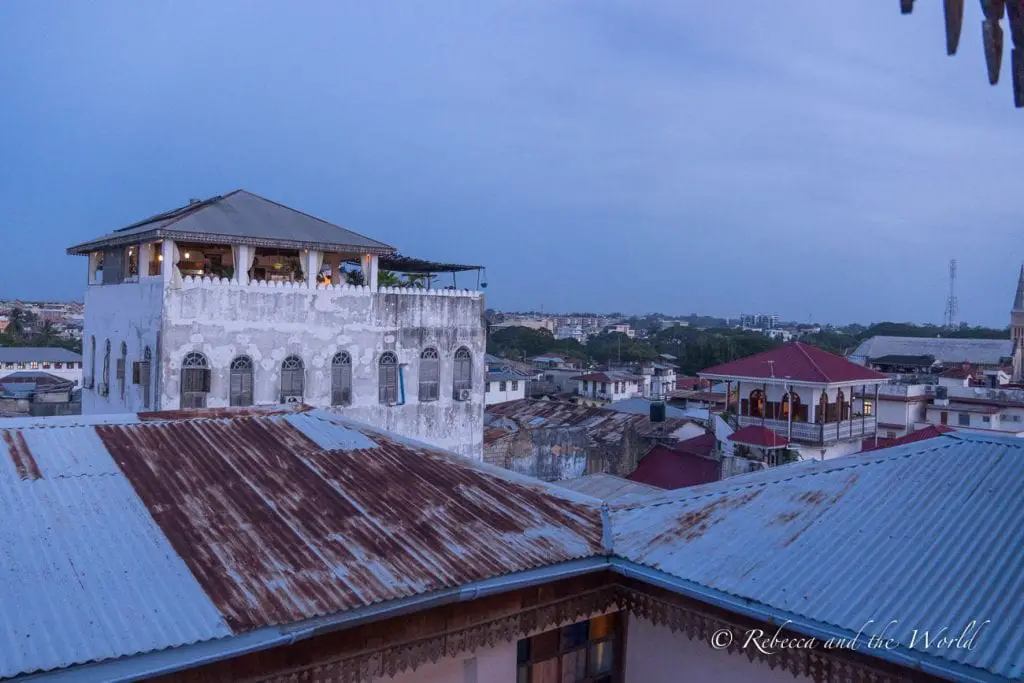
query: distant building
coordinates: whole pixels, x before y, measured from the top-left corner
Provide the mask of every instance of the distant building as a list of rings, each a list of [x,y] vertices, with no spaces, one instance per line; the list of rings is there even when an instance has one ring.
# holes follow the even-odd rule
[[[581,402],[587,405],[601,405],[638,396],[645,396],[649,390],[649,377],[642,375],[638,375],[623,371],[608,370],[588,373],[581,375],[577,378],[578,385],[577,392]]]
[[[82,355],[60,347],[0,347],[0,378],[21,371],[42,371],[71,382],[76,386],[81,386],[83,377],[83,360]]]
[[[582,324],[575,324],[557,327],[554,333],[555,340],[572,339],[582,344],[586,342],[588,337]]]
[[[240,190],[187,205],[70,248],[68,253],[86,256],[84,413],[98,414],[271,405],[293,403],[329,407],[355,419],[476,458],[482,453],[485,334],[481,291],[380,285],[381,269],[415,276],[477,269],[473,266],[431,262],[399,255],[394,247],[248,192]]]
[[[629,338],[634,338],[636,334],[635,330],[629,324],[614,324],[607,327],[606,332],[610,334],[615,333],[623,334]]]
[[[743,314],[740,318],[740,326],[746,330],[754,330],[758,331],[774,329],[778,325],[779,317],[777,314]]]
[[[849,356],[850,361],[869,367],[882,367],[905,365],[910,369],[928,369],[939,366],[946,367],[967,364],[982,368],[999,368],[1011,362],[1014,352],[1014,342],[1009,339],[980,339],[916,337],[876,336],[863,341]],[[922,367],[930,360],[928,368]]]
[[[558,354],[544,354],[528,358],[525,361],[538,368],[545,369],[549,368],[560,369],[573,369],[579,367],[579,362],[577,359]]]
[[[509,371],[489,371],[485,378],[485,405],[491,405],[525,398],[529,377],[525,377],[517,373]]]
[[[17,415],[36,416],[74,415],[81,413],[80,389],[71,381],[47,372],[30,370],[11,373],[0,378],[0,415],[13,416]]]
[[[862,388],[866,397],[890,380],[888,376],[853,363],[841,357],[800,342],[792,342],[777,348],[704,370],[699,373],[700,378],[726,382],[730,394],[733,384],[737,388],[739,399],[737,419],[740,428],[752,425],[772,430],[805,459],[827,459],[859,451],[862,439],[876,434],[876,418],[854,400],[854,390]]]

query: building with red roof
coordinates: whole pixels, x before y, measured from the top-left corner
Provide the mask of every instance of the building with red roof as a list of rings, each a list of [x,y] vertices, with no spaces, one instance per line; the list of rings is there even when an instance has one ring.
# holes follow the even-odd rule
[[[709,368],[697,373],[703,379],[726,383],[728,397],[736,390],[739,396],[737,405],[726,405],[726,411],[736,415],[740,435],[747,427],[757,427],[760,431],[747,431],[745,438],[759,438],[767,444],[766,430],[772,432],[805,459],[826,459],[857,452],[863,439],[875,437],[877,427],[874,412],[879,386],[889,382],[889,376],[808,344],[792,342],[770,350]]]
[[[654,446],[640,461],[637,467],[627,478],[631,481],[665,489],[676,489],[710,483],[721,479],[721,463],[711,455],[716,442],[713,434],[705,434],[669,446],[663,445]]]
[[[862,445],[862,451],[868,451],[897,446],[920,441],[937,437],[947,433],[956,431],[955,429],[946,425],[929,425],[929,426],[912,432],[902,437],[896,438],[888,438],[866,439]]]

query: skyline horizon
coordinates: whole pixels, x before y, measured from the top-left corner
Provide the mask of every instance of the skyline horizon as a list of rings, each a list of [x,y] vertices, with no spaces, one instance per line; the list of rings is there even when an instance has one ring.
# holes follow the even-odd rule
[[[732,11],[716,5],[683,6],[664,0],[554,5],[537,0],[470,5],[440,1],[427,7],[363,6],[314,1],[295,7],[187,0],[159,7],[104,0],[55,12],[26,0],[0,2],[0,85],[7,95],[0,122],[9,140],[0,169],[0,199],[10,260],[0,276],[0,297],[80,299],[86,266],[63,250],[200,197],[242,188],[386,243],[415,258],[485,265],[489,276],[488,300],[502,308],[641,310],[773,310],[789,320],[943,322],[949,258],[958,259],[960,317],[984,326],[1003,326],[1024,252],[1014,248],[1021,220],[1015,151],[1024,145],[1021,112],[1007,107],[1005,88],[987,86],[981,36],[966,31],[956,60],[933,48],[944,29],[942,6],[920,5],[909,21],[885,5],[859,3],[827,7],[791,0]],[[173,26],[189,25],[187,48]]]

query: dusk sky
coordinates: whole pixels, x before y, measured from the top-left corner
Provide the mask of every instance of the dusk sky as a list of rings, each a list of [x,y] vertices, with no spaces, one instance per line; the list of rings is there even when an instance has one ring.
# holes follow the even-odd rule
[[[4,257],[0,297],[82,299],[87,260],[65,255],[65,248],[188,201],[244,188],[394,245],[407,255],[486,265],[488,305],[502,309],[587,310],[735,316],[743,312],[777,312],[786,320],[834,322],[942,319],[949,257],[958,258],[960,318],[974,324],[1006,325],[1024,249],[1023,110],[1014,110],[1010,84],[989,87],[984,71],[978,3],[968,3],[960,53],[946,58],[940,2],[919,2],[914,14],[902,17],[896,0],[853,2],[790,0],[723,2],[556,0],[376,2],[72,2],[4,0],[0,7],[0,221]]]

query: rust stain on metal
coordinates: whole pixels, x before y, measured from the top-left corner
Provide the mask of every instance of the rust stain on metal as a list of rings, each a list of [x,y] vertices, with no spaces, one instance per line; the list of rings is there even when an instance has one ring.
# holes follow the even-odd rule
[[[776,518],[776,521],[783,524],[788,523],[799,517],[800,513],[798,512],[792,511],[779,514]]]
[[[763,489],[757,489],[738,496],[724,495],[700,509],[684,513],[677,521],[668,528],[657,535],[652,541],[652,545],[657,545],[679,541],[688,542],[701,537],[712,527],[723,520],[725,512],[745,505],[760,496]]]
[[[796,502],[804,503],[810,505],[818,505],[825,501],[826,495],[823,491],[817,490],[815,491],[806,491],[797,496],[793,497]]]
[[[312,406],[304,405],[294,407],[266,408],[258,407],[236,407],[174,410],[141,412],[137,414],[138,419],[144,422],[166,420],[208,419],[219,419],[255,416],[263,417],[278,415],[303,413],[312,410]]]
[[[376,448],[347,451],[324,451],[284,418],[263,415],[225,420],[192,420],[97,426],[96,431],[161,528],[235,632],[273,624],[287,623],[567,560],[601,550],[602,530],[599,508],[548,494],[541,488],[517,484],[432,451],[422,450],[375,436]]]
[[[2,436],[15,466],[16,471],[19,477],[24,480],[36,480],[41,479],[42,475],[37,463],[32,455],[28,445],[20,431],[4,430]]]
[[[648,416],[620,412],[605,408],[585,406],[565,402],[522,399],[486,407],[490,418],[508,418],[526,430],[534,427],[581,426],[586,428],[589,438],[598,443],[618,443],[628,428],[636,431],[639,435],[668,434],[691,422],[681,418],[669,418],[663,423],[651,423]]]

